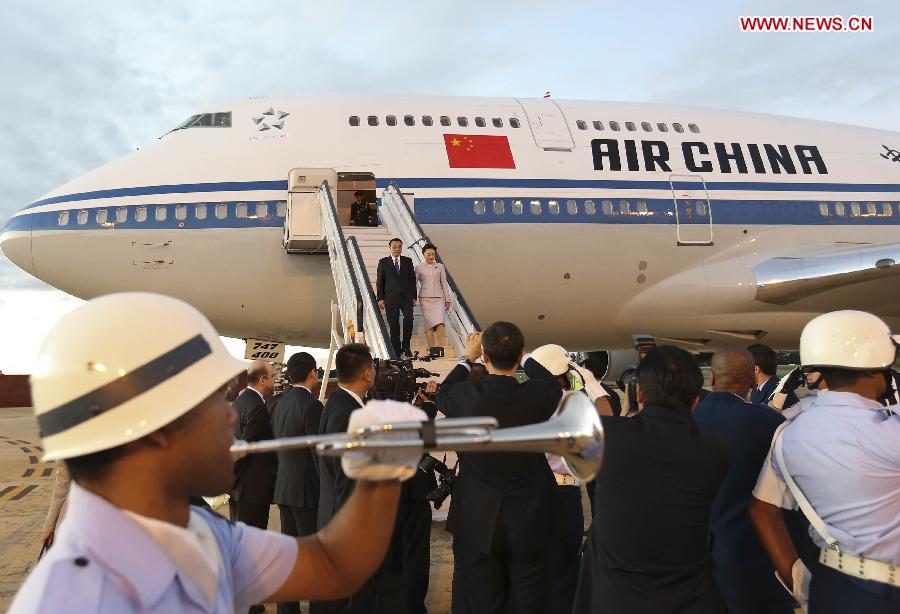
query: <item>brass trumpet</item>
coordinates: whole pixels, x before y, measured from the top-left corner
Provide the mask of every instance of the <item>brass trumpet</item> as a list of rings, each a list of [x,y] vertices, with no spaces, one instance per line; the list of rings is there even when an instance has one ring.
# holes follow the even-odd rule
[[[561,456],[572,474],[587,482],[595,477],[601,466],[604,446],[604,436],[601,422],[594,406],[585,394],[570,394],[562,402],[557,413],[545,422],[525,426],[499,429],[496,420],[490,417],[450,418],[432,422],[403,422],[372,425],[342,434],[288,438],[255,442],[236,441],[230,449],[236,459],[248,454],[273,452],[281,450],[315,447],[318,454],[326,456],[339,456],[351,450],[367,450],[413,448],[427,452],[435,451],[522,452],[546,452]]]

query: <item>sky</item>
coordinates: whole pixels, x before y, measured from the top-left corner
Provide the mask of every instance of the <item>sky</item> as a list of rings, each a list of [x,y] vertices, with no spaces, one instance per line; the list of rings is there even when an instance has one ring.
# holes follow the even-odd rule
[[[900,53],[900,3],[864,1],[754,2],[697,2],[519,1],[315,2],[257,0],[253,3],[203,0],[130,3],[101,0],[83,3],[47,0],[8,6],[0,25],[0,190],[0,227],[10,215],[55,187],[154,140],[192,114],[222,100],[260,95],[319,93],[467,95],[539,97],[549,90],[556,98],[670,103],[770,113],[900,130]],[[81,303],[20,271],[0,254],[0,372],[29,373],[41,339],[60,317]],[[737,17],[754,15],[872,15],[873,33],[741,33]],[[244,343],[232,340],[228,346],[240,354]]]

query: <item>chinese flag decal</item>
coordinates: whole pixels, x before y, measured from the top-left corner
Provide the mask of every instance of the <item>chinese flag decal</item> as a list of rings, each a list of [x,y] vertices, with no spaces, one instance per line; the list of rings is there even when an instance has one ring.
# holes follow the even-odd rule
[[[503,168],[512,169],[516,168],[507,136],[480,135],[444,134],[445,145],[450,168]]]

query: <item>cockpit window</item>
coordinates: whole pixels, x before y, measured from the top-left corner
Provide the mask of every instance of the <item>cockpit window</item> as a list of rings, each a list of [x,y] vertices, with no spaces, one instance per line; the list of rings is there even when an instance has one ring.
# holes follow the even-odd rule
[[[232,112],[217,112],[213,113],[206,113],[194,115],[190,117],[171,131],[181,130],[189,128],[204,127],[215,127],[230,128],[232,125]]]

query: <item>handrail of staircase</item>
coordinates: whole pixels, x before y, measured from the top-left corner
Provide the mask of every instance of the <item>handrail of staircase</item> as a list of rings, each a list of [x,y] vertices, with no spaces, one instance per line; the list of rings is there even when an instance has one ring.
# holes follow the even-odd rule
[[[478,322],[446,265],[445,265],[438,252],[436,255],[436,261],[444,265],[448,283],[472,328],[469,332],[480,331],[481,328]],[[405,210],[407,221],[414,228],[415,232],[418,236],[409,246],[419,243],[424,244],[431,242],[419,223],[411,208],[402,193],[398,184],[394,180],[390,180],[388,188],[393,187]],[[417,247],[420,251],[421,246]]]
[[[320,198],[323,220],[328,220],[325,225],[326,235],[334,234],[336,240],[328,242],[339,255],[332,256],[331,248],[329,254],[333,270],[337,264],[337,276],[346,285],[349,277],[350,288],[336,288],[339,304],[343,301],[352,300],[357,324],[357,330],[364,331],[362,294],[356,278],[353,274],[353,268],[343,232],[335,205],[331,196],[330,188],[327,181],[323,181],[320,187]],[[352,296],[342,296],[343,291],[351,291]]]
[[[356,237],[352,236],[346,240],[349,253],[353,264],[354,276],[365,289],[363,300],[365,320],[375,324],[369,326],[365,338],[368,345],[373,346],[373,329],[377,328],[378,336],[378,345],[381,353],[389,359],[394,360],[398,358],[391,343],[384,317],[377,305],[376,296],[372,288],[371,280],[368,275],[359,245]],[[379,354],[378,348],[375,355]]]

